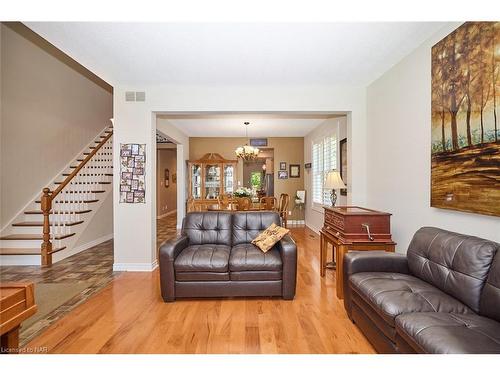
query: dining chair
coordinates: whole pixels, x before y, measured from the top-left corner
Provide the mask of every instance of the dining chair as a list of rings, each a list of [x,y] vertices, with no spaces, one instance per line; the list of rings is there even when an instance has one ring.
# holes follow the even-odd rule
[[[219,208],[223,209],[227,209],[229,206],[229,205],[231,202],[230,196],[227,194],[222,194],[217,197]]]
[[[280,196],[279,200],[278,211],[283,223],[283,227],[287,228],[287,222],[288,210],[290,199],[289,195],[283,192]]]
[[[250,210],[252,206],[252,203],[251,198],[247,197],[237,198],[238,211],[243,211]]]
[[[273,196],[271,197],[267,196],[269,197],[264,197],[260,198],[259,206],[259,210],[267,210],[272,211],[276,209],[276,207],[277,199]]]
[[[195,211],[195,205],[194,200],[193,198],[189,198],[187,201],[187,212],[190,212]]]

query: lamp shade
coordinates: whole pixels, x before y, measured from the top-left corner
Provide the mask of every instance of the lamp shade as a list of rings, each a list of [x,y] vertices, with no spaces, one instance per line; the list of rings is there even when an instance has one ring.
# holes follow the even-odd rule
[[[345,189],[346,187],[338,171],[333,170],[328,173],[325,183],[324,187],[328,189]]]

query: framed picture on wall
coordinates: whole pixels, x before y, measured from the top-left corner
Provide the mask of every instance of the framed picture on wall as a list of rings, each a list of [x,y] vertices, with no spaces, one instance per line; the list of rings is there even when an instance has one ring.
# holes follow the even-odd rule
[[[348,153],[347,146],[347,139],[346,138],[342,140],[341,140],[339,145],[340,153],[340,174],[343,181],[346,186],[347,186],[347,151]],[[347,194],[347,189],[341,189],[340,192],[341,195],[346,196]]]
[[[287,167],[286,169],[287,163],[285,162],[280,162],[279,166],[281,167],[278,169],[283,170],[285,170],[286,172]]]
[[[288,173],[285,169],[285,171],[281,170],[279,171],[278,172],[278,179],[288,179]]]
[[[298,164],[290,164],[289,168],[290,172],[290,178],[300,178],[300,165]]]
[[[164,179],[165,187],[168,188],[169,186],[169,169],[165,169],[164,174]]]

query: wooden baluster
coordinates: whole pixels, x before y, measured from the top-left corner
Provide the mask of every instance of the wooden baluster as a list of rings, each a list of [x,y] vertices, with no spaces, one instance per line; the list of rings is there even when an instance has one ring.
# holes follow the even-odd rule
[[[41,198],[41,208],[43,215],[43,230],[42,255],[42,266],[50,266],[52,263],[52,244],[50,238],[50,213],[52,206],[52,200],[51,193],[49,188],[43,188],[43,194]]]

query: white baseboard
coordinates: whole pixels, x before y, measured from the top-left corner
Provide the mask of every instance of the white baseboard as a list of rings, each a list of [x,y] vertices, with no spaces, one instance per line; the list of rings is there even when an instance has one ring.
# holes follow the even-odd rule
[[[157,218],[157,219],[161,219],[170,215],[178,213],[177,212],[177,210],[173,210],[171,211],[170,211],[162,215],[158,215]]]
[[[114,263],[113,266],[113,271],[117,271],[122,272],[124,271],[129,272],[151,272],[158,267],[158,263],[156,259],[153,263]]]

